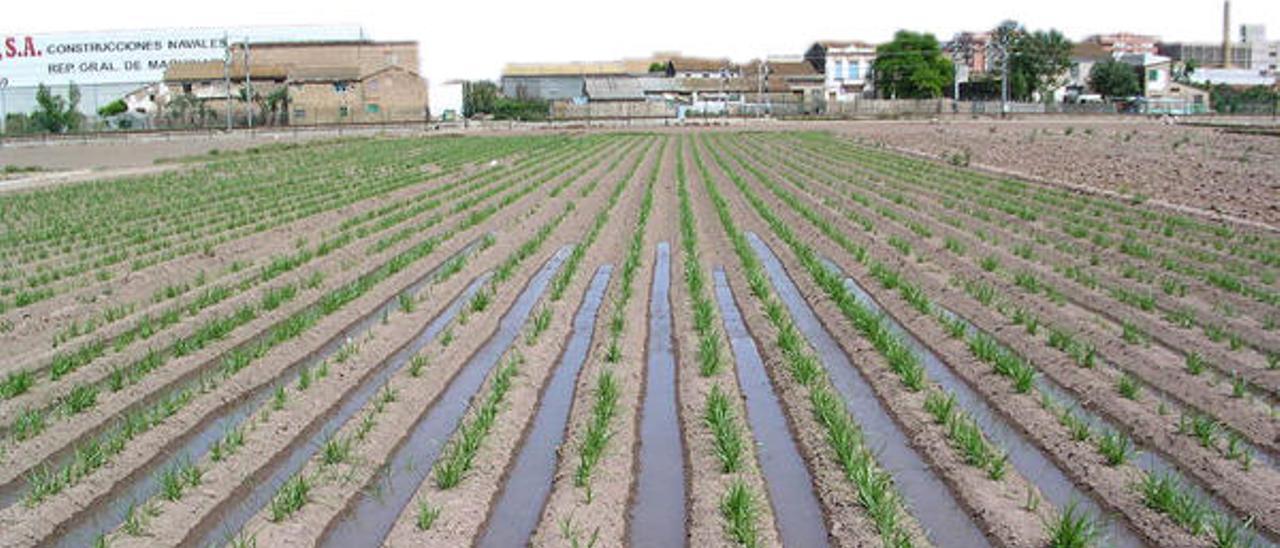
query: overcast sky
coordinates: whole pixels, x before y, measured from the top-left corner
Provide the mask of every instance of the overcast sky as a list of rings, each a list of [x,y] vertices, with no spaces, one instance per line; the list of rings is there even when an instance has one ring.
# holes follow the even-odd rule
[[[181,1],[137,4],[95,0],[49,2],[11,1],[0,11],[0,34],[230,25],[358,24],[375,40],[419,40],[424,73],[429,79],[496,78],[505,62],[601,60],[673,50],[692,55],[725,56],[740,60],[767,54],[799,54],[815,39],[858,39],[874,42],[888,40],[896,29],[926,30],[944,39],[959,30],[984,30],[1009,17],[1033,28],[1057,27],[1074,40],[1093,33],[1123,30],[1157,35],[1168,40],[1215,41],[1221,40],[1221,0],[978,0],[963,2],[946,0],[865,2],[820,0],[785,2],[725,2],[686,0],[657,0],[618,2],[598,0],[470,0],[434,1],[346,0],[327,2],[312,0],[228,0],[191,4],[187,11]],[[1241,23],[1266,23],[1271,39],[1280,39],[1280,0],[1234,0],[1232,11],[1233,40]]]

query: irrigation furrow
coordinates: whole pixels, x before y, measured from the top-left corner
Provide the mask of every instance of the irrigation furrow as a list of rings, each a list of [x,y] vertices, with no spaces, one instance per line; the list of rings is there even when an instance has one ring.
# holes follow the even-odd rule
[[[162,317],[163,309],[184,306],[179,302],[171,302],[169,288],[179,289],[175,297],[183,297],[189,293],[193,277],[199,290],[205,272],[219,270],[216,257],[227,256],[236,257],[236,263],[253,263],[261,249],[269,251],[272,236],[269,231],[205,250],[214,257],[164,264],[163,279],[170,284],[164,288],[163,299],[155,300],[154,296],[161,296],[161,288],[155,295],[142,293],[148,288],[133,283],[127,287],[112,286],[111,295],[94,296],[95,304],[105,310],[115,310],[125,306],[126,314],[113,313],[101,322],[95,321],[93,329],[85,328],[80,338],[93,334],[95,342],[116,345],[115,338],[130,327],[119,323],[126,318],[150,316],[157,318]],[[356,215],[340,224],[338,235],[317,243],[316,250],[300,249],[297,258],[290,254],[287,264],[295,268],[315,256],[326,254],[350,241],[391,227],[385,220],[405,221],[405,213],[420,213],[429,209],[430,203],[421,203],[442,193],[462,186],[480,188],[477,179],[489,180],[519,171],[504,172],[500,167],[495,169],[478,169],[469,176],[453,179],[442,185],[430,181],[442,180],[428,178],[428,182],[367,199],[357,203],[353,211],[329,211],[309,217],[303,222],[287,225],[287,232],[294,233],[295,224],[304,226],[303,234],[310,234],[306,228],[320,222],[324,226],[336,224],[335,215]],[[204,282],[217,284],[242,292],[250,286],[244,284],[260,274],[258,268],[241,268],[237,274],[236,269],[227,269]],[[415,205],[406,211],[384,206],[361,213],[360,209],[378,207],[380,202],[398,196],[412,198],[395,200],[392,205]],[[67,343],[74,343],[80,339],[72,338],[59,345],[63,350],[46,351],[36,360],[39,364],[57,354],[66,354]],[[545,159],[552,160],[573,150],[566,146]],[[139,276],[128,278],[145,283],[150,277],[147,272],[138,272]],[[274,267],[282,258],[272,256],[270,264],[262,268]],[[385,215],[391,215],[375,225],[371,223]],[[293,240],[286,236],[275,236],[276,240]],[[74,333],[79,333],[81,322],[76,322]],[[24,369],[32,369],[27,365],[17,364]],[[45,327],[40,333],[52,331]]]
[[[312,191],[314,198],[295,196],[289,202],[282,199],[289,197],[277,192],[274,196],[277,201],[259,204],[266,216],[245,217],[239,222],[242,228],[235,233],[240,237],[282,224],[353,201],[361,200],[385,191],[411,183],[412,178],[393,179],[388,184],[346,188],[337,192],[323,193]],[[113,252],[111,264],[119,264],[130,258],[134,259],[128,268],[134,271],[169,259],[191,254],[201,249],[200,239],[186,243],[174,250],[175,244],[171,239],[161,238],[152,243],[149,250],[138,254],[130,253],[128,249],[120,250],[118,246],[109,247]],[[212,237],[228,230],[234,223],[224,226],[215,218],[202,223],[188,226],[214,227],[204,237]],[[307,185],[282,184],[275,188],[291,189],[295,188],[308,189]],[[58,288],[41,286],[40,290],[50,297]],[[155,238],[152,234],[141,233],[145,239]]]
[[[342,463],[326,454],[324,460],[316,459],[293,479],[300,481],[305,476],[311,487],[307,501],[289,506],[296,509],[282,513],[277,509],[284,491],[277,494],[269,512],[260,512],[241,533],[271,544],[278,538],[307,538],[316,543],[323,529],[318,527],[296,528],[303,523],[336,523],[343,508],[356,504],[348,487],[352,482],[381,489],[374,476],[375,470],[359,463],[382,463],[391,458],[391,453],[411,428],[420,408],[424,408],[444,387],[442,383],[449,379],[442,375],[418,379],[422,366],[438,362],[450,370],[461,365],[467,358],[453,351],[474,348],[469,341],[461,347],[452,342],[454,327],[450,327],[438,348],[418,355],[408,377],[402,375],[394,384],[402,389],[407,385],[430,385],[427,391],[413,389],[404,399],[406,403],[380,400],[358,425],[348,424],[344,438],[358,440],[350,448],[352,464],[333,466]],[[519,246],[497,270],[495,281],[484,293],[487,297],[481,302],[478,298],[469,311],[478,312],[488,308],[495,290],[514,273],[517,265],[534,253],[570,213],[577,210],[571,200],[567,208],[545,224],[527,241]],[[451,482],[464,478],[476,446],[468,445],[460,460],[458,451],[449,452],[441,465],[450,469]],[[524,383],[512,383],[507,372],[518,364],[512,363],[500,373],[503,398],[510,387],[514,393],[510,397],[520,399]],[[474,435],[488,436],[490,428],[472,420],[465,429],[469,445],[478,440]],[[462,338],[466,341],[477,339],[488,327],[468,327]],[[581,186],[580,197],[591,196],[599,178]],[[497,409],[486,400],[482,413],[486,425]],[[541,210],[541,203],[521,217],[522,221]],[[384,406],[391,412],[389,417],[371,421],[381,414]],[[620,158],[610,164],[605,173],[612,173]],[[499,432],[508,426],[505,421],[492,429]],[[584,214],[577,214],[571,225],[579,224]],[[411,408],[402,413],[392,412],[407,405]],[[557,287],[562,275],[552,280],[552,287]],[[535,371],[545,366],[539,363],[530,366]],[[564,187],[558,187],[551,195],[556,197]],[[467,314],[460,321],[462,325],[468,325]],[[340,478],[334,478],[335,470],[342,470]],[[439,352],[446,347],[448,351],[442,357]],[[570,260],[565,268],[575,268]],[[484,459],[489,451],[479,451]],[[481,324],[488,325],[489,319],[482,319]],[[610,208],[616,200],[610,198]],[[615,190],[624,184],[621,180]]]
[[[473,216],[468,219],[468,223],[472,225],[480,222],[486,219],[490,215],[486,214],[486,215],[477,216]],[[433,248],[439,245],[438,243],[430,243],[430,247],[422,248],[422,250],[428,250]],[[402,263],[396,266],[397,271],[401,268],[403,268],[407,263]]]
[[[199,545],[208,546],[228,537],[238,531],[267,504],[285,482],[295,475],[324,445],[316,440],[327,440],[335,438],[338,430],[367,405],[378,389],[385,386],[391,377],[406,366],[411,358],[437,337],[493,274],[485,273],[473,280],[462,293],[451,300],[447,308],[428,323],[407,343],[386,359],[365,371],[354,387],[344,392],[340,399],[332,402],[328,412],[317,415],[317,421],[294,434],[293,441],[274,457],[267,467],[243,476],[249,487],[248,492],[222,503],[205,526],[194,527],[187,535],[203,537]],[[264,391],[261,398],[249,410],[256,409],[270,392]],[[376,316],[370,316],[366,329],[372,327]]]
[[[983,432],[997,441],[1008,453],[1009,459],[1024,477],[1029,479],[1049,502],[1059,508],[1065,508],[1072,504],[1078,504],[1092,515],[1101,516],[1105,514],[1095,500],[1082,491],[1070,480],[1065,472],[1052,461],[1037,447],[1024,438],[1021,432],[987,404],[986,400],[963,381],[931,350],[883,309],[853,278],[848,276],[834,262],[826,261],[826,267],[843,278],[846,290],[861,303],[886,319],[888,328],[900,337],[920,359],[932,379],[954,395],[958,404],[980,425]],[[1126,523],[1112,520],[1108,531],[1109,543],[1115,546],[1142,546],[1143,543]]]
[[[1151,248],[1141,249],[1136,247],[1128,254],[1110,247],[1102,247],[1078,234],[1050,234],[1031,223],[1025,233],[1007,234],[1006,226],[991,222],[989,217],[980,216],[966,210],[972,218],[969,224],[971,228],[978,223],[987,228],[1006,233],[1014,243],[1020,242],[1030,246],[1023,234],[1029,234],[1037,244],[1078,258],[1091,254],[1115,272],[1127,272],[1131,269],[1146,268],[1154,265],[1155,257],[1143,260],[1154,263],[1139,265],[1132,262],[1150,254]],[[1204,295],[1210,299],[1205,305],[1220,304],[1223,299],[1247,311],[1252,311],[1257,319],[1261,320],[1268,308],[1256,301],[1203,281],[1201,277],[1185,276],[1180,272],[1174,272],[1175,276],[1186,283],[1186,297],[1195,298]],[[802,171],[819,171],[834,176],[838,174],[831,169],[819,167],[825,164],[861,172],[869,171],[860,162],[849,163],[851,156],[843,153],[851,150],[826,147],[819,150],[830,154],[826,157],[803,145],[786,147],[787,151],[797,154],[799,158],[810,160],[808,170],[788,161],[783,161],[790,169]],[[929,186],[929,190],[923,190],[918,186],[931,184],[922,181],[914,183],[912,197],[915,204],[919,205],[921,200],[937,213],[946,214],[938,210],[937,202],[939,198],[932,191],[936,186]],[[871,179],[883,187],[889,184],[901,190],[902,180],[910,176],[899,175],[884,181],[879,174],[888,172],[869,172]],[[951,203],[947,208],[955,210],[955,200],[968,201],[970,195],[947,189],[947,197],[940,198],[944,204]],[[1063,236],[1072,236],[1068,241],[1073,251],[1059,245],[1049,246],[1048,241],[1058,239]],[[984,201],[975,205],[989,211],[992,209]],[[1086,247],[1084,251],[1074,248],[1076,243]],[[1121,283],[1113,278],[1111,283]],[[836,164],[836,158],[844,160]],[[1156,295],[1157,301],[1164,298]]]
[[[510,202],[512,198],[522,196],[537,188],[548,180],[542,179],[518,191],[514,191],[498,204],[488,206],[472,213],[459,224],[459,228],[468,228],[477,224],[493,214],[500,208]],[[441,242],[455,234],[458,228],[444,232],[443,236],[434,236],[416,244],[418,248],[426,245],[430,247],[438,246]],[[175,371],[167,376],[178,374],[181,378],[169,382],[169,386],[173,386],[172,382],[181,382],[192,377],[195,373],[206,368],[218,358],[206,361],[204,366],[197,367],[189,372],[183,373]],[[307,304],[299,302],[287,305],[271,314],[264,316],[268,320],[277,318],[284,313],[292,313]],[[248,341],[238,342],[231,352],[251,346],[257,343],[272,328],[261,330],[258,336],[251,337]],[[144,401],[134,400],[129,409],[134,409],[147,404],[158,396],[159,392],[151,392],[150,400]],[[406,241],[396,246],[395,250],[413,250],[412,242]],[[226,343],[214,343],[214,349],[224,348]],[[187,370],[191,368],[174,367],[178,370]],[[283,320],[277,320],[274,325],[279,326]],[[460,210],[455,213],[462,213],[466,211]],[[121,394],[128,394],[128,389]],[[469,204],[475,206],[476,202]]]
[[[173,324],[162,322],[156,324],[153,335],[147,338],[151,348],[157,348],[161,357],[171,354],[176,343],[189,337],[204,324],[196,325],[199,319],[209,320],[213,313],[230,310],[252,299],[249,290],[260,283],[279,278],[285,283],[266,290],[271,292],[289,284],[302,285],[308,282],[301,272],[294,276],[284,277],[280,276],[304,266],[313,259],[322,258],[353,243],[358,247],[362,242],[372,240],[367,235],[361,239],[352,239],[353,233],[348,233],[318,243],[315,249],[303,249],[288,257],[286,269],[275,268],[259,271],[254,269],[240,280],[221,286],[227,295],[219,301],[210,303],[211,307],[196,315],[189,310],[174,315],[174,319],[191,315],[192,319],[172,331],[165,328]],[[127,352],[105,360],[103,364],[81,374],[77,371],[66,375],[60,384],[64,386],[71,383],[102,382],[109,372],[115,367],[128,367],[130,358],[137,352]],[[469,194],[484,190],[486,185],[482,182],[461,189],[435,201],[435,206],[422,213],[426,214],[437,206],[459,200],[465,205],[475,199],[461,200]],[[29,390],[22,399],[5,402],[5,411],[0,416],[11,416],[13,410],[19,406],[30,408],[33,403],[37,406],[48,403],[48,396],[41,400]],[[433,196],[440,192],[454,190],[454,185],[445,185],[424,194]],[[115,345],[115,339],[99,337],[95,345]],[[96,357],[75,366],[77,370],[84,369],[97,362]],[[443,215],[426,217],[431,226],[443,220]],[[26,369],[38,375],[43,373],[49,364],[45,363],[39,369]],[[171,310],[183,310],[182,305],[166,307]],[[500,185],[478,196],[504,188]]]
[[[1035,356],[1044,351],[1040,348],[1034,346],[1029,348],[1024,344],[1019,343],[1014,348],[1025,355]],[[1160,463],[1164,462],[1162,458],[1151,455],[1152,458],[1148,458],[1148,462],[1152,462],[1150,469],[1160,473],[1168,468],[1167,463],[1162,467]],[[1103,404],[1107,407],[1113,405],[1117,398],[1099,400],[1091,399],[1085,403],[1089,405]],[[1172,452],[1168,446],[1168,442],[1150,445],[1156,450]],[[1114,423],[1104,422],[1100,423],[1114,432]],[[1046,371],[1055,377],[1059,371],[1056,367]],[[899,267],[905,269],[914,268],[911,264],[903,262]],[[1218,478],[1208,483],[1220,486],[1222,479]],[[1207,498],[1203,491],[1194,490],[1202,498]],[[885,256],[891,257],[895,256],[890,252],[886,252]],[[1179,441],[1175,439],[1173,445],[1180,445]],[[1249,502],[1245,502],[1245,508],[1249,506]],[[1064,409],[1071,409],[1070,404]],[[1074,398],[1069,403],[1075,403]],[[1161,437],[1156,439],[1169,439]],[[935,287],[929,290],[934,291]],[[1241,500],[1250,500],[1246,498]]]
[[[316,476],[310,463],[306,465],[306,470],[295,475],[285,483],[286,487],[294,486],[303,475],[310,477],[313,495],[318,488],[314,483],[318,478],[331,477],[333,473],[330,463],[353,473],[354,469],[342,463],[349,459],[360,460],[357,454],[361,452],[371,428],[387,420],[380,415],[389,402],[395,401],[396,389],[385,383],[376,401],[366,408],[372,408],[370,412],[363,414],[364,421],[349,420],[338,435],[324,441],[324,466],[317,471],[322,473]],[[220,486],[215,493],[227,493],[241,484],[243,478],[238,475],[227,476],[229,472],[248,466],[257,468],[262,464],[244,463],[245,459],[271,459],[279,449],[275,446],[291,440],[264,439],[259,436],[246,435],[239,455],[230,456],[229,463],[211,469],[214,480]],[[164,515],[171,516],[170,521],[192,515],[206,516],[202,521],[211,520],[226,494],[217,494],[218,499],[210,501],[208,496],[201,496],[191,500],[187,497],[178,501],[177,508],[168,508]],[[519,245],[514,240],[499,245],[513,251],[511,256],[499,265],[496,261],[484,259],[476,267],[487,268],[496,268],[495,278],[505,279],[512,275],[517,264],[530,253],[536,252],[537,246]],[[310,416],[293,416],[309,412],[305,407],[300,409],[289,404],[282,411],[278,410],[271,414],[269,423],[264,409],[263,424],[268,430],[279,428],[291,429],[293,424],[306,424]],[[172,524],[160,528],[170,543],[189,543],[194,533],[186,523],[176,527]],[[535,231],[534,239],[539,242],[556,227],[568,212],[568,208],[562,213],[552,212],[553,219]],[[420,355],[414,357],[407,375],[400,375],[398,383],[420,375],[425,362],[419,363]],[[302,392],[303,386],[299,391],[299,396],[320,398],[324,401],[338,398],[341,394],[336,392],[329,398],[316,394],[313,388],[310,396]],[[461,316],[468,316],[476,307],[482,296],[478,293]],[[273,514],[278,511],[282,490],[272,499],[271,510]],[[441,338],[446,344],[454,337],[452,324]],[[480,291],[486,295],[485,303],[492,299],[492,287]],[[522,224],[512,228],[513,232],[518,233],[525,228]],[[384,336],[373,340],[373,348],[377,348]],[[344,476],[343,482],[359,479],[354,476]],[[236,531],[222,531],[229,537],[235,535]],[[305,504],[305,500],[295,500],[290,504]],[[287,513],[294,513],[299,508],[291,506]],[[410,394],[407,399],[414,400],[419,394]],[[133,534],[126,528],[124,532],[132,538]],[[450,270],[455,272],[461,268],[461,264]],[[528,217],[521,215],[521,224]],[[318,534],[320,530],[314,530],[311,535]],[[456,287],[452,290],[461,291],[461,287]]]
[[[828,545],[828,532],[819,503],[814,493],[814,482],[794,441],[786,419],[755,343],[744,322],[723,268],[717,268],[714,273],[715,293],[737,367],[739,383],[745,396],[748,420],[758,445],[757,454],[779,530],[780,541],[787,546],[823,547]]]
[[[141,476],[134,485],[126,487],[113,500],[100,503],[88,512],[79,514],[70,530],[60,536],[57,545],[68,547],[89,545],[100,535],[115,529],[124,521],[129,507],[139,501],[149,500],[160,491],[158,471],[174,468],[184,461],[201,462],[211,448],[226,432],[241,429],[279,388],[291,383],[302,368],[308,364],[314,367],[336,354],[348,341],[361,340],[379,320],[399,306],[401,295],[413,299],[428,284],[437,280],[445,266],[475,252],[481,242],[475,242],[430,271],[419,280],[350,326],[311,355],[309,360],[297,362],[271,383],[260,386],[241,398],[235,406],[188,437],[186,442],[167,451],[170,457],[138,471],[133,476]],[[329,439],[336,429],[367,403],[378,387],[407,363],[409,358],[439,334],[466,302],[492,275],[487,273],[477,278],[419,333],[388,359],[353,376],[357,384],[338,399],[327,402],[330,406],[316,419],[327,417],[322,424],[317,421],[299,431],[281,456],[275,457],[276,467],[254,473],[251,491],[239,506],[227,510],[223,523],[234,523],[243,506],[259,508],[288,477],[322,446],[317,440]],[[252,479],[245,473],[246,481]]]
[[[550,381],[542,391],[532,425],[520,444],[519,454],[512,468],[506,473],[500,496],[490,510],[477,545],[497,547],[515,546],[527,543],[533,534],[550,493],[559,453],[567,428],[567,422],[579,373],[587,358],[595,332],[596,318],[612,272],[612,265],[605,264],[598,269],[574,320],[570,338]]]
[[[998,186],[997,191],[1013,191],[1019,195],[1026,194],[1026,188],[1036,188],[1035,201],[1050,204],[1046,211],[1070,219],[1083,220],[1085,212],[1096,217],[1109,216],[1128,229],[1139,226],[1163,245],[1176,252],[1167,258],[1175,259],[1190,256],[1208,265],[1230,265],[1233,271],[1243,271],[1245,276],[1252,276],[1261,272],[1244,270],[1233,259],[1239,244],[1233,244],[1229,241],[1242,233],[1251,232],[1243,227],[1201,223],[1185,217],[1166,215],[1157,223],[1151,223],[1155,214],[1122,203],[1114,197],[1095,197],[1067,190],[1053,189],[1039,185],[1031,186],[1007,179],[1002,175],[990,175],[974,170],[957,171],[947,169],[931,159],[925,160],[909,154],[877,152],[862,146],[848,148],[847,154],[882,163],[901,163],[920,173],[937,176],[946,174],[961,178],[970,189],[984,189],[988,185]],[[1269,241],[1253,232],[1252,243],[1244,242],[1242,246],[1254,248],[1247,258],[1272,267],[1276,266],[1275,244],[1271,242],[1269,252],[1261,243]],[[1191,228],[1209,233],[1210,241],[1190,233]],[[1059,204],[1060,200],[1068,200],[1073,207]],[[1224,253],[1222,248],[1231,245],[1230,253]],[[1113,232],[1109,226],[1103,226],[1105,233]],[[1139,211],[1137,216],[1128,215],[1133,210]],[[1037,205],[1036,211],[1047,208]],[[986,190],[979,190],[979,194],[987,194]],[[967,201],[970,196],[958,196]]]
[[[646,356],[646,371],[639,432],[638,472],[629,522],[629,542],[636,546],[683,546],[687,543],[685,523],[686,492],[683,437],[677,415],[678,405],[675,384],[677,362],[673,343],[670,292],[670,246],[666,241],[657,243],[649,309],[649,326]]]
[[[756,306],[748,307],[748,322],[760,330],[756,340],[774,340],[765,350],[771,357],[770,375],[789,411],[788,417],[800,424],[795,434],[809,460],[810,469],[821,486],[818,493],[829,519],[842,525],[841,536],[848,535],[856,542],[870,542],[877,537],[882,544],[900,546],[927,543],[926,534],[909,511],[891,473],[884,468],[881,459],[868,443],[862,425],[848,412],[849,403],[840,395],[823,364],[819,349],[812,347],[770,285],[769,276],[737,224],[728,205],[695,148],[693,158],[713,209],[704,211],[704,217],[718,217],[723,233],[742,267],[737,279],[745,279]]]
[[[1217,313],[1209,311],[1210,303],[1203,303],[1194,297],[1208,293],[1212,296],[1213,291],[1192,291],[1192,305],[1176,306],[1169,302],[1169,298],[1153,290],[1141,289],[1132,289],[1132,284],[1108,274],[1103,274],[1103,286],[1098,286],[1099,277],[1092,274],[1080,274],[1076,280],[1068,279],[1057,272],[1077,272],[1068,268],[1063,269],[1060,265],[1070,263],[1070,257],[1050,247],[1048,254],[1057,264],[1044,262],[1044,253],[1036,253],[1031,242],[1023,241],[1022,236],[1011,231],[1006,227],[989,223],[983,234],[988,238],[991,233],[1002,234],[1008,242],[1005,246],[975,243],[970,236],[950,226],[938,223],[938,217],[946,218],[945,214],[939,211],[919,212],[913,202],[910,217],[919,217],[922,222],[918,224],[908,224],[907,227],[925,226],[935,231],[940,231],[949,238],[961,242],[963,247],[975,249],[986,247],[994,249],[1002,264],[1029,264],[1036,269],[1040,263],[1054,271],[1043,274],[1053,279],[1053,286],[1060,289],[1074,287],[1080,279],[1087,279],[1089,291],[1083,293],[1089,302],[1096,302],[1103,298],[1102,289],[1113,288],[1112,293],[1121,292],[1125,295],[1149,295],[1151,302],[1142,304],[1143,308],[1150,307],[1153,311],[1146,315],[1128,315],[1122,318],[1110,312],[1118,325],[1127,321],[1135,321],[1148,333],[1154,335],[1168,346],[1178,348],[1182,339],[1186,339],[1213,361],[1223,363],[1227,369],[1243,369],[1250,372],[1254,381],[1266,385],[1270,382],[1263,370],[1266,364],[1266,350],[1278,344],[1276,336],[1254,325],[1246,324],[1227,317],[1211,325],[1216,329],[1222,329],[1231,333],[1247,346],[1251,344],[1259,352],[1242,354],[1243,347],[1228,354],[1222,351],[1213,341],[1185,331],[1171,332],[1166,323],[1169,318],[1191,313],[1193,318],[1210,316]],[[889,202],[889,198],[876,196],[881,208],[899,209],[899,205]],[[897,224],[916,222],[896,216],[892,220]],[[1111,306],[1094,304],[1091,309],[1107,311]],[[825,185],[835,189],[831,179],[823,181]],[[898,238],[904,237],[905,231],[894,231]],[[1158,312],[1164,312],[1164,317],[1153,317]],[[1222,305],[1221,299],[1215,299],[1213,304]],[[1007,252],[1004,247],[1012,248],[1016,253]],[[808,179],[813,180],[815,175],[808,173]],[[788,168],[794,171],[797,167],[793,165]],[[1205,323],[1204,327],[1209,328],[1211,324]],[[1037,236],[1037,241],[1046,241]],[[1025,258],[1017,253],[1026,253]],[[1078,265],[1074,268],[1089,268]],[[1262,315],[1258,315],[1257,319],[1262,320]],[[1011,275],[1015,269],[1009,269]]]
[[[327,526],[321,543],[326,546],[354,546],[385,538],[444,448],[444,443],[463,418],[470,400],[515,339],[556,272],[572,251],[571,245],[560,248],[534,276],[511,308],[504,315],[498,328],[449,383],[447,388],[423,414],[408,436],[394,453],[374,482],[385,487],[377,495],[365,493],[355,499],[346,509],[339,520]]]
[[[748,239],[766,271],[775,290],[788,309],[798,328],[819,353],[835,387],[843,396],[851,412],[863,426],[863,430],[873,446],[882,448],[879,455],[894,477],[914,514],[936,544],[975,546],[986,545],[985,537],[974,522],[962,509],[962,505],[913,448],[862,375],[808,305],[777,257],[764,242],[748,233]]]
[[[637,413],[644,372],[642,357],[647,325],[637,319],[645,317],[649,284],[636,284],[637,279],[648,278],[652,264],[645,260],[644,245],[660,233],[661,227],[649,221],[654,200],[654,188],[670,138],[664,138],[656,153],[646,156],[647,176],[635,218],[623,223],[626,244],[618,281],[611,290],[603,360],[590,360],[584,369],[575,392],[577,399],[571,411],[566,445],[567,457],[560,460],[548,500],[531,542],[535,544],[589,543],[593,537],[609,544],[626,543],[626,500],[634,477],[634,443],[638,426]]]
[[[1183,406],[1190,402],[1197,402],[1199,409],[1230,409],[1242,406],[1239,399],[1232,398],[1229,389],[1223,395],[1222,390],[1218,390],[1219,395],[1211,398],[1201,390],[1192,391],[1184,382],[1163,381],[1150,387],[1157,393],[1170,390],[1178,396]],[[1110,367],[1112,362],[1101,358],[1107,353],[1123,356],[1128,369],[1136,367],[1147,372],[1142,376],[1150,378],[1152,373],[1144,363],[1149,360],[1133,353],[1135,350],[1119,344],[1104,344],[1098,354],[1098,362]],[[1235,423],[1250,426],[1246,431],[1254,441],[1267,443],[1269,452],[1271,443],[1270,428],[1256,421],[1251,423]],[[1060,310],[1045,306],[1034,308],[1046,315],[1041,318],[1050,318],[1060,314]],[[930,256],[941,262],[950,262],[950,256],[947,251],[940,249]],[[1016,291],[1009,291],[1008,294],[1019,300],[1027,299]],[[1257,415],[1256,411],[1241,408],[1239,412]],[[900,236],[910,242],[914,237],[900,232]],[[1169,357],[1165,361],[1181,361],[1174,357]],[[1269,458],[1265,456],[1260,459],[1264,465]],[[1168,377],[1167,373],[1156,379]],[[1085,330],[1094,329],[1086,325]],[[977,271],[970,268],[971,273]]]

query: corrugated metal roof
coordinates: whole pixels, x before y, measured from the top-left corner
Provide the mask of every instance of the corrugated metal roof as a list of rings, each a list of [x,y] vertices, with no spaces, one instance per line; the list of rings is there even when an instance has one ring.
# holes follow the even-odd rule
[[[678,79],[659,77],[606,76],[602,77],[587,77],[585,80],[587,96],[593,100],[644,100],[647,93],[658,93],[678,90]]]

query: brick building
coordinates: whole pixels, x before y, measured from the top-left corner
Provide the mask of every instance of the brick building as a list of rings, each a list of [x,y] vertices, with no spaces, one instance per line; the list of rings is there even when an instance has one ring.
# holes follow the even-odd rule
[[[428,98],[426,82],[417,71],[419,59],[417,43],[412,41],[382,42],[357,40],[345,41],[232,44],[230,74],[233,113],[253,111],[258,122],[300,125],[347,123],[377,123],[422,121],[426,119]],[[225,117],[228,88],[222,62],[176,63],[166,71],[164,81],[171,95],[168,102],[184,108],[193,103],[203,120],[211,112]],[[245,66],[256,99],[253,107],[244,105]]]

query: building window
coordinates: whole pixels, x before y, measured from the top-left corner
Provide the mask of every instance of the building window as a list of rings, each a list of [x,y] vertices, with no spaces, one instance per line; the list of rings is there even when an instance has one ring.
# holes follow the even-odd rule
[[[1159,81],[1160,77],[1160,71],[1156,69],[1152,69],[1148,71],[1147,78],[1150,81]]]
[[[849,62],[848,67],[847,73],[850,80],[855,80],[859,79],[859,71],[860,65],[856,62]]]
[[[348,91],[349,87],[349,82],[334,82],[333,86],[336,93],[344,93]]]
[[[836,60],[834,74],[837,79],[842,79],[844,74],[844,68],[845,62],[842,60]]]
[[[369,114],[376,114],[380,112],[380,106],[375,103],[366,104],[365,111]]]
[[[349,107],[345,105],[338,107],[338,113],[339,117],[344,118],[349,115]]]
[[[293,118],[296,120],[300,120],[305,119],[306,115],[306,111],[303,109],[293,109]]]
[[[188,94],[192,93],[192,84],[190,83],[184,83],[183,82],[182,87],[184,93]]]

